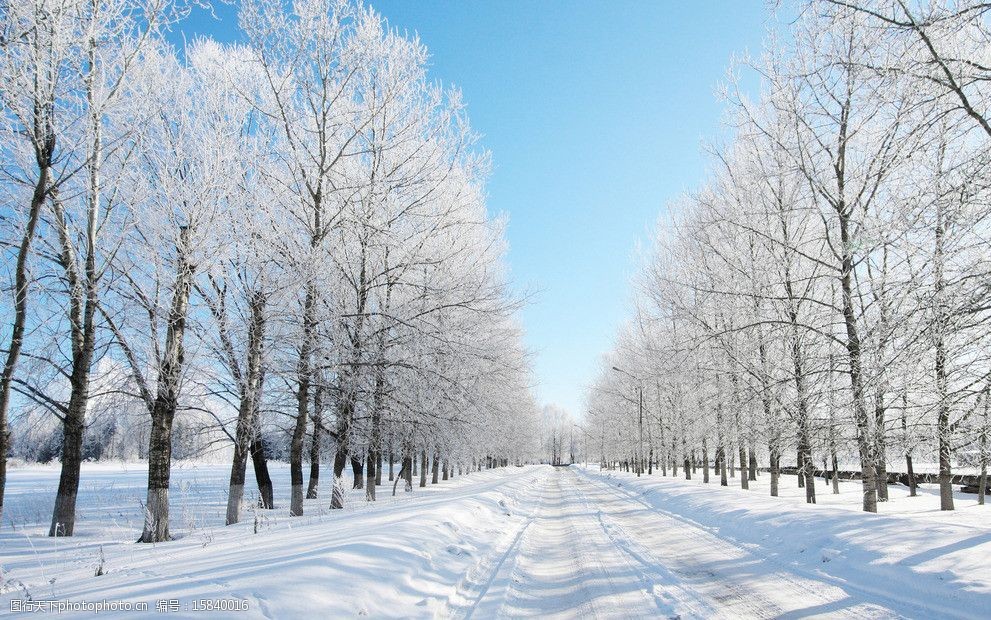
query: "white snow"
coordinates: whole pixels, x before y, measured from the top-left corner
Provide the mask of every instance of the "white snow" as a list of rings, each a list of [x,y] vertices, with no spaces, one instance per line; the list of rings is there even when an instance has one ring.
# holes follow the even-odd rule
[[[355,490],[345,511],[328,510],[329,482],[325,479],[320,500],[307,500],[304,518],[288,518],[288,468],[273,465],[278,509],[245,513],[245,523],[223,528],[226,466],[186,463],[173,472],[172,514],[177,541],[156,545],[137,544],[145,469],[139,465],[85,464],[76,537],[56,540],[45,536],[58,469],[34,465],[11,470],[0,545],[0,615],[22,600],[120,601],[147,602],[153,614],[158,601],[178,600],[181,611],[173,617],[205,617],[192,609],[198,600],[236,599],[249,608],[237,617],[430,617],[722,617],[986,617],[991,603],[991,507],[975,506],[974,496],[959,496],[957,512],[941,513],[930,489],[911,499],[896,486],[879,516],[859,513],[859,487],[846,482],[839,497],[820,484],[820,506],[805,506],[792,477],[782,477],[782,498],[767,497],[765,473],[750,491],[685,480],[572,467],[527,466],[476,472],[392,498],[390,486],[379,487],[379,501],[369,506]],[[102,547],[105,575],[95,577]],[[146,614],[133,612],[109,615],[138,617]]]
[[[739,489],[739,480],[730,478],[731,487],[720,488],[716,477],[707,485],[701,482],[701,473],[690,480],[581,469],[582,478],[598,490],[608,488],[613,497],[602,496],[599,506],[631,538],[649,561],[665,567],[695,594],[718,607],[698,614],[707,617],[804,617],[822,615],[833,617],[987,617],[991,602],[991,506],[976,506],[976,495],[957,495],[959,511],[941,513],[935,490],[922,486],[919,497],[909,499],[907,489],[891,486],[891,501],[880,505],[881,515],[860,512],[860,483],[841,482],[841,495],[833,495],[824,483],[817,486],[820,504],[808,506],[794,476],[782,476],[780,498],[768,495],[769,476],[764,474],[746,490]],[[694,616],[690,597],[678,610]]]

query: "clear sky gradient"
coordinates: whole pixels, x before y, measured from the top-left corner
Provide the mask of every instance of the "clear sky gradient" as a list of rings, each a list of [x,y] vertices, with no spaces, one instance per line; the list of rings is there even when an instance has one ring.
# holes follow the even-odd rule
[[[700,144],[718,135],[723,107],[715,95],[734,53],[759,50],[766,10],[760,0],[638,1],[567,2],[556,0],[423,1],[382,0],[370,3],[397,29],[418,33],[430,51],[432,78],[461,87],[474,128],[483,135],[482,145],[493,153],[494,171],[488,187],[490,211],[509,213],[510,264],[514,287],[537,292],[523,316],[529,346],[534,351],[538,396],[543,403],[556,403],[580,418],[584,390],[625,315],[637,243],[645,240],[667,201],[698,184],[706,170]],[[220,6],[215,19],[198,10],[175,37],[208,34],[224,42],[235,39],[234,8]]]

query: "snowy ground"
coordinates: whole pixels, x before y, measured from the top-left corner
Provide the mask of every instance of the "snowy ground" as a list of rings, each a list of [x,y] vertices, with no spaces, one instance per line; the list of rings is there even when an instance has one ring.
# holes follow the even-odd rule
[[[158,601],[177,600],[181,617],[205,617],[195,609],[218,605],[200,601],[237,600],[248,609],[238,617],[358,617],[722,617],[988,617],[991,603],[991,507],[976,507],[974,496],[960,496],[956,513],[941,513],[931,488],[911,499],[897,486],[879,516],[859,513],[859,486],[845,482],[839,497],[820,484],[818,506],[805,506],[793,477],[783,477],[781,498],[767,498],[765,474],[751,490],[705,486],[700,482],[580,468],[512,467],[467,475],[393,499],[382,486],[380,501],[370,507],[356,494],[346,511],[329,512],[326,499],[307,501],[304,518],[286,517],[287,493],[277,495],[278,509],[257,513],[246,512],[245,523],[223,528],[225,466],[187,464],[174,472],[173,512],[178,541],[153,546],[134,543],[141,526],[139,506],[146,471],[138,465],[85,465],[76,538],[53,540],[45,536],[58,470],[47,466],[12,469],[0,541],[0,616],[21,600],[122,601],[147,603],[153,615]],[[288,490],[288,469],[273,468],[277,491]],[[105,575],[95,576],[102,548]]]

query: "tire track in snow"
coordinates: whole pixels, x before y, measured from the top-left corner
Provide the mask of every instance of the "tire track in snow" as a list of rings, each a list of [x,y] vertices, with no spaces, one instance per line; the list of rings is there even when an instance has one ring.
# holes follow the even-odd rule
[[[525,534],[535,519],[535,509],[519,526],[501,539],[490,552],[486,554],[473,565],[459,582],[455,591],[447,600],[445,617],[470,619],[494,585],[499,574],[509,560],[514,564]],[[532,477],[525,481],[531,490],[526,496],[533,496],[536,486]],[[545,484],[547,477],[546,473],[539,478],[540,485]],[[534,503],[530,497],[529,503]],[[518,498],[516,503],[521,503]]]
[[[519,601],[534,597],[527,592],[527,586],[532,586],[531,576],[523,572],[519,562],[514,562],[513,569],[508,588],[500,603],[498,617],[506,617],[507,602],[511,608],[514,600]],[[564,537],[575,542],[567,548],[572,567],[581,567],[592,563],[581,550],[583,537],[569,518],[566,522],[569,535]],[[577,598],[575,609],[568,611],[576,618],[600,618],[593,604],[584,582],[580,580],[577,584],[582,594]],[[559,470],[553,470],[553,475],[547,478],[545,486],[554,488],[557,493],[549,493],[547,488],[541,495],[538,519],[544,520],[558,518],[553,514],[549,514],[548,501],[552,495],[561,496]],[[528,548],[536,545],[539,551],[539,545],[547,541],[533,540],[529,532],[525,543]],[[530,556],[539,555],[531,551]]]
[[[693,617],[712,617],[716,612],[698,592],[684,585],[674,573],[655,560],[651,560],[649,552],[622,528],[606,522],[603,511],[597,502],[594,509],[588,496],[578,485],[579,476],[572,474],[576,483],[575,487],[581,495],[586,506],[595,512],[598,524],[615,546],[641,567],[639,573],[644,592],[652,597],[660,613],[676,619],[684,614]]]
[[[845,609],[830,609],[828,613],[835,617],[845,616],[854,618],[871,617],[956,617],[960,618],[979,617],[962,615],[939,608],[934,609],[931,604],[916,598],[910,591],[900,590],[908,595],[901,599],[893,598],[889,591],[855,583],[838,577],[785,562],[761,552],[759,545],[740,542],[719,532],[717,528],[709,527],[686,516],[663,509],[652,504],[633,491],[624,487],[615,487],[606,481],[584,472],[580,478],[622,499],[634,501],[653,514],[673,520],[687,526],[686,532],[702,545],[706,544],[705,537],[710,536],[758,562],[765,562],[777,569],[768,576],[780,581],[803,593],[802,600],[806,603],[811,599],[824,599],[823,607],[841,602],[826,593],[829,588],[841,590],[850,600]],[[731,596],[722,597],[727,604],[753,597],[754,593],[750,589],[734,587],[735,593]],[[689,571],[678,571],[686,576],[703,579],[716,579],[720,575],[704,569],[693,574]],[[798,611],[785,611],[778,614],[757,613],[755,617],[789,617]]]
[[[488,580],[493,585],[480,594],[470,612],[477,617],[604,618],[654,618],[670,614],[659,613],[659,605],[641,585],[644,580],[641,569],[616,544],[599,525],[595,512],[576,490],[574,473],[564,469],[552,469],[542,485],[539,503],[527,528]]]
[[[722,617],[726,614],[727,607],[731,608],[731,617],[776,618],[784,611],[768,598],[753,590],[745,588],[742,584],[724,580],[720,584],[720,593],[708,596],[689,583],[685,583],[685,576],[692,582],[715,580],[720,576],[710,570],[690,570],[666,567],[659,572],[671,576],[663,586],[673,586],[683,595],[674,597],[677,602],[688,607],[677,614],[703,618]],[[625,549],[643,565],[656,571],[663,565],[658,559],[650,560],[655,555],[648,547],[641,543],[617,520],[606,516],[600,507],[598,516],[603,528],[613,536],[619,546]],[[708,541],[703,540],[703,532],[692,531],[688,534],[697,542],[696,546],[701,549]],[[634,498],[620,493],[607,485],[600,489],[608,491],[614,496],[625,501]],[[664,600],[663,594],[654,594]]]

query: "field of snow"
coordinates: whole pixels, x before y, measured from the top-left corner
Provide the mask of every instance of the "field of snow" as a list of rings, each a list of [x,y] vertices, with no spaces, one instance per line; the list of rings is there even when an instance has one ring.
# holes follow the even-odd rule
[[[354,491],[346,511],[328,510],[329,479],[325,479],[320,500],[307,500],[304,518],[288,518],[288,468],[273,466],[277,506],[273,511],[246,511],[242,524],[224,528],[226,466],[183,463],[173,474],[172,514],[177,541],[156,545],[137,545],[145,471],[141,465],[85,464],[76,537],[56,540],[45,537],[58,468],[38,466],[11,469],[0,546],[0,615],[27,601],[124,602],[179,608],[176,617],[230,616],[260,618],[318,616],[323,617],[720,617],[986,617],[991,605],[991,506],[977,507],[975,496],[959,495],[957,512],[941,513],[932,488],[911,499],[897,486],[878,516],[859,513],[859,485],[845,482],[838,497],[824,484],[818,488],[821,505],[806,506],[792,476],[782,478],[782,498],[767,497],[765,474],[750,491],[699,482],[573,467],[511,467],[474,473],[391,498],[391,486],[379,488],[380,501],[370,506]],[[148,615],[134,610],[110,615],[133,617]],[[241,609],[221,614],[217,607]]]
[[[143,526],[139,507],[147,470],[139,465],[84,464],[75,537],[51,540],[46,535],[59,469],[41,466],[19,468],[9,471],[7,504],[0,536],[0,614],[8,612],[12,600],[130,601],[148,603],[153,614],[158,601],[178,600],[181,612],[190,615],[215,601],[234,599],[247,607],[249,617],[301,617],[318,609],[332,617],[422,615],[443,614],[442,607],[461,576],[523,518],[516,503],[546,470],[540,467],[499,469],[473,473],[408,493],[391,497],[391,485],[379,487],[380,501],[370,505],[363,500],[363,491],[353,491],[346,511],[329,511],[329,477],[322,482],[322,499],[305,501],[304,517],[288,518],[289,467],[273,464],[271,471],[276,490],[276,510],[258,512],[257,534],[253,510],[245,512],[244,523],[224,528],[228,467],[220,465],[184,465],[173,470],[172,512],[176,541],[157,545],[134,544]],[[102,553],[105,574],[95,577]]]

